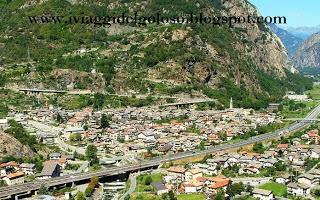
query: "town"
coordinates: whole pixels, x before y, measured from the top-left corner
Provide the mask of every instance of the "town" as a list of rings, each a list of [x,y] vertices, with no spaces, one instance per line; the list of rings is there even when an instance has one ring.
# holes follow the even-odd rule
[[[0,200],[320,200],[320,36],[319,13],[320,1],[304,0],[279,1],[273,0],[196,0],[0,0]]]
[[[285,126],[282,116],[276,116],[280,104],[269,104],[268,110],[256,111],[252,109],[234,108],[231,97],[229,108],[220,110],[201,110],[197,104],[183,106],[179,105],[137,107],[96,111],[89,107],[81,110],[66,110],[51,106],[20,112],[12,110],[6,119],[0,119],[0,128],[6,132],[16,131],[19,127],[35,139],[35,142],[47,148],[47,154],[38,159],[30,160],[9,160],[0,164],[2,186],[20,184],[35,180],[43,180],[73,174],[106,169],[115,166],[125,166],[139,163],[143,160],[185,152],[203,151],[212,146],[223,144],[231,144],[243,139],[275,130]],[[285,196],[291,195],[309,197],[312,189],[320,182],[320,169],[316,168],[320,157],[319,135],[317,127],[313,125],[306,130],[298,132],[288,138],[281,136],[281,140],[273,140],[266,144],[256,142],[252,147],[209,154],[199,160],[187,162],[182,165],[173,162],[165,163],[155,170],[131,173],[130,178],[141,180],[135,189],[141,192],[148,192],[153,191],[158,195],[167,195],[170,191],[176,194],[202,194],[208,198],[221,194],[234,198],[246,198],[250,196],[263,199],[274,199],[276,195]],[[97,180],[92,180],[87,187],[69,189],[64,192],[67,199],[85,192],[86,196],[99,195],[103,198],[117,198],[125,188],[124,182],[103,183],[100,188]],[[285,192],[274,194],[263,187],[279,183],[278,187],[286,188]],[[234,187],[241,187],[235,192],[229,192]],[[301,101],[300,95],[292,95]],[[122,198],[128,198],[128,194]]]

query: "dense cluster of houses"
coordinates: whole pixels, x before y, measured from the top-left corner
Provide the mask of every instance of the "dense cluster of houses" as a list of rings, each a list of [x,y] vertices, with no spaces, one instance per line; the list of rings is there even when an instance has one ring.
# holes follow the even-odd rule
[[[288,194],[291,194],[295,196],[306,196],[310,195],[310,190],[318,185],[319,185],[320,177],[320,170],[318,169],[312,169],[307,172],[303,173],[297,177],[292,177],[295,175],[286,174],[288,173],[276,177],[275,181],[279,183],[287,185],[287,188]]]
[[[138,153],[147,152],[146,148],[151,148],[157,154],[165,154],[169,152],[193,151],[203,140],[207,141],[207,145],[220,143],[224,140],[230,140],[236,135],[243,134],[249,130],[256,128],[257,125],[265,125],[275,122],[275,115],[271,113],[256,113],[249,109],[233,108],[220,111],[209,110],[205,111],[200,111],[193,109],[179,109],[174,107],[158,108],[145,108],[130,108],[109,110],[102,112],[94,112],[92,108],[86,108],[80,111],[70,111],[53,108],[44,108],[27,111],[28,115],[23,115],[24,122],[28,119],[51,125],[57,121],[60,121],[59,130],[59,134],[53,134],[45,131],[41,131],[36,133],[40,141],[48,145],[52,145],[56,143],[56,137],[60,134],[62,139],[66,142],[75,134],[80,135],[82,140],[86,143],[91,143],[96,145],[101,152],[105,152],[113,154],[125,154],[129,152]],[[100,125],[102,113],[111,117],[112,122],[108,128],[102,129]],[[7,121],[0,121],[0,127],[7,127]],[[223,139],[221,133],[225,136]]]
[[[62,155],[59,153],[52,153],[49,155],[49,159],[43,162],[43,167],[40,173],[37,173],[36,165],[33,163],[19,163],[12,161],[0,164],[0,180],[4,181],[5,185],[12,185],[17,184],[24,183],[26,176],[32,176],[38,179],[46,179],[60,176],[63,170],[67,166],[69,161],[74,160],[73,155]]]
[[[152,184],[154,188],[158,195],[166,193],[170,190],[176,191],[180,193],[191,193],[204,192],[208,194],[216,194],[219,189],[226,190],[227,186],[231,183],[229,179],[221,175],[220,176],[210,177],[204,176],[204,174],[201,170],[197,169],[187,169],[183,167],[177,166],[173,166],[169,168],[168,167],[166,176],[163,177],[163,181],[159,182],[155,182]]]
[[[284,163],[296,173],[289,174],[289,170],[286,168],[280,173],[281,175],[274,177],[275,182],[286,185],[287,187],[288,194],[299,196],[309,196],[311,189],[320,184],[320,170],[315,167],[308,171],[306,168],[306,159],[319,159],[320,154],[320,145],[303,145],[295,143],[295,145],[283,144],[279,144],[274,148],[270,148],[262,154],[247,152],[229,153],[223,152],[215,154],[212,158],[207,159],[205,163],[197,163],[189,164],[189,168],[187,169],[183,167],[171,167],[167,169],[168,175],[164,177],[164,183],[172,187],[171,184],[180,185],[179,192],[194,193],[201,191],[212,193],[216,192],[219,189],[223,189],[230,183],[229,179],[222,176],[222,171],[236,165],[237,172],[235,173],[239,176],[247,176],[251,177],[260,174],[263,169],[273,167],[278,162]],[[253,193],[257,197],[261,199],[272,199],[274,198],[273,194],[268,191],[256,188]],[[307,135],[313,132],[315,131],[309,131]]]
[[[51,107],[49,108],[43,108],[26,111],[25,114],[21,113],[10,113],[8,118],[0,120],[0,129],[7,129],[9,119],[14,119],[32,130],[29,133],[37,135],[39,141],[47,145],[57,145],[57,138],[59,135],[64,142],[68,142],[73,135],[78,135],[84,146],[90,143],[96,145],[101,155],[107,154],[122,155],[129,153],[139,154],[147,152],[147,149],[152,149],[153,153],[158,155],[186,151],[192,151],[196,149],[202,141],[206,141],[204,145],[209,145],[221,143],[225,140],[230,140],[235,136],[243,134],[259,125],[264,125],[276,122],[274,113],[255,113],[252,109],[232,108],[220,111],[211,110],[201,111],[192,108],[188,109],[179,109],[175,107],[157,108],[152,107],[134,108],[116,109],[94,112],[92,108],[87,108],[77,111],[70,111]],[[60,125],[57,129],[57,134],[47,131],[39,130],[28,123],[29,119],[35,121],[51,126]],[[111,117],[110,127],[105,128],[101,128],[101,118],[103,114]]]

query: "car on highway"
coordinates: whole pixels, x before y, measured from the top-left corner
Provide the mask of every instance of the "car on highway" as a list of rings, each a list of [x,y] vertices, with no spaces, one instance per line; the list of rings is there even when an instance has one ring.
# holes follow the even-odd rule
[[[284,134],[284,131],[281,131],[277,134],[280,136]]]

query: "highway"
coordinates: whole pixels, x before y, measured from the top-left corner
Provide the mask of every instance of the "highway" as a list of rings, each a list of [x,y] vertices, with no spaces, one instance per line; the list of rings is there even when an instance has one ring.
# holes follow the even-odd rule
[[[79,173],[43,180],[37,180],[27,183],[9,186],[1,187],[0,192],[0,200],[9,197],[7,196],[15,195],[32,191],[38,190],[42,184],[47,187],[51,187],[68,183],[72,183],[78,181],[90,179],[91,177],[98,176],[100,177],[120,174],[150,167],[153,167],[165,162],[168,162],[205,154],[214,153],[219,151],[237,148],[258,142],[277,138],[281,136],[298,130],[308,126],[312,123],[313,119],[319,118],[320,110],[320,105],[317,105],[304,119],[308,122],[296,122],[285,128],[277,130],[277,131],[256,136],[250,138],[246,140],[243,140],[233,144],[221,144],[207,149],[203,151],[184,152],[172,155],[167,155],[160,157],[156,157],[149,160],[145,160],[140,163],[127,166],[116,167],[112,167],[94,172]]]

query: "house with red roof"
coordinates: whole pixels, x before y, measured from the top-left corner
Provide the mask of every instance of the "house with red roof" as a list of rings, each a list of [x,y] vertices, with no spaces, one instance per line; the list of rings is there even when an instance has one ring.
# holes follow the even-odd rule
[[[7,185],[12,185],[24,183],[24,178],[25,174],[22,172],[17,172],[9,174],[7,176],[2,179],[6,182]]]
[[[8,174],[12,173],[18,170],[19,168],[19,164],[13,161],[9,161],[11,162],[1,163],[0,166],[0,177],[4,177]]]
[[[318,130],[312,130],[307,133],[308,137],[308,141],[311,141],[309,142],[314,141],[316,143],[318,143],[319,139]]]
[[[283,150],[287,150],[289,146],[289,144],[279,144],[278,143],[277,148]]]
[[[213,178],[210,180],[214,182],[213,183],[207,186],[207,192],[216,194],[218,190],[222,189],[225,190],[226,190],[228,185],[231,183],[230,179],[226,178],[223,176],[218,176]]]

